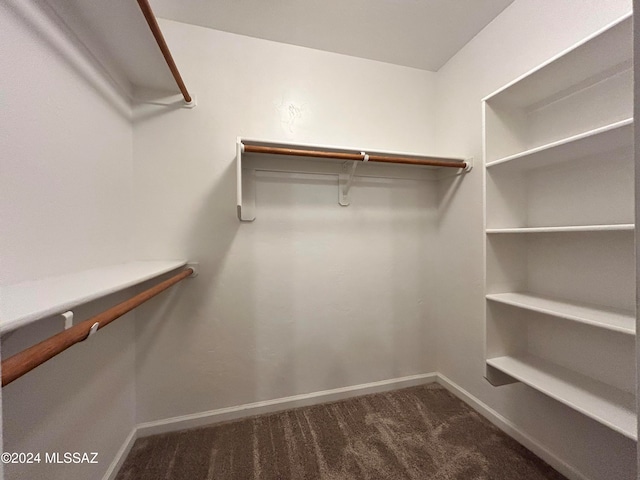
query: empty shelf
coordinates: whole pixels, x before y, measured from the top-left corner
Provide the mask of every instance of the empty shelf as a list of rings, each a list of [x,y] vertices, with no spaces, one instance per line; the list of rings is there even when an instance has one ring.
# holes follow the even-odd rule
[[[502,293],[486,295],[488,300],[570,320],[589,325],[635,336],[635,312],[618,309],[614,309],[576,302],[572,302],[526,293]]]
[[[99,62],[129,93],[134,92],[132,86],[150,88],[161,91],[180,93],[179,89],[156,41],[141,9],[136,1],[66,0],[62,2],[50,1],[48,5],[69,29],[74,34]]]
[[[637,433],[634,395],[598,381],[573,371],[533,356],[524,355],[522,356],[505,356],[487,360],[487,364],[508,375],[601,423],[631,439],[637,439]]]
[[[631,13],[619,20],[588,37],[573,47],[563,52],[486,97],[486,101],[499,104],[509,108],[525,108],[555,96],[560,92],[574,91],[582,85],[585,79],[596,81],[605,72],[632,68],[633,50],[633,33]]]
[[[139,261],[85,271],[0,287],[0,333],[5,333],[41,319],[67,311],[77,306],[141,283],[186,265],[186,261]]]
[[[519,233],[539,233],[572,232],[590,232],[613,231],[633,231],[635,228],[634,224],[610,224],[606,225],[587,225],[565,226],[533,227],[507,228],[490,228],[486,230],[486,234]]]
[[[527,170],[555,164],[579,158],[590,157],[625,147],[631,148],[633,144],[633,119],[629,118],[624,120],[577,135],[573,136],[522,152],[486,163],[487,168],[495,167],[499,165],[515,170]]]

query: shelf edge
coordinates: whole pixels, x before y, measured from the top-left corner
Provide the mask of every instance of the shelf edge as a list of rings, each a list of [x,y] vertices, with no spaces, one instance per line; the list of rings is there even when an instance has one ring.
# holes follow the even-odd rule
[[[633,17],[633,11],[631,10],[612,22],[603,27],[577,43],[564,50],[537,66],[518,77],[497,90],[482,98],[482,102],[487,102],[507,89],[558,60],[564,56],[570,53],[611,29],[622,23],[628,19]]]
[[[613,232],[628,231],[635,231],[635,224],[607,224],[605,225],[585,225],[565,226],[543,227],[529,227],[507,228],[490,228],[485,230],[486,234],[541,233],[560,233],[583,232],[604,232],[609,231]]]
[[[634,119],[632,117],[591,130],[579,134],[568,137],[543,145],[514,154],[491,161],[485,164],[487,169],[517,160],[542,152],[555,149],[562,146],[567,145],[586,139],[629,126],[633,125]]]
[[[635,329],[631,329],[619,326],[604,323],[582,317],[568,313],[565,313],[534,306],[507,300],[496,297],[501,294],[490,294],[485,296],[486,300],[511,306],[527,310],[568,320],[598,328],[609,330],[618,333],[635,336],[636,332]],[[601,310],[604,314],[609,313],[605,310]],[[629,313],[629,317],[633,318],[633,314]],[[621,312],[619,315],[623,315]]]
[[[622,435],[633,440],[637,441],[637,430],[628,431],[612,422],[590,411],[586,408],[575,404],[561,395],[554,392],[548,388],[536,384],[532,381],[525,379],[526,375],[515,373],[511,369],[501,366],[500,363],[495,361],[502,358],[506,358],[528,364],[518,356],[504,356],[491,359],[486,359],[486,364],[498,370],[537,391],[565,405],[602,424]],[[532,365],[528,365],[532,370],[537,368]],[[620,410],[627,409],[620,405]],[[583,375],[575,371],[576,375]],[[612,389],[621,390],[611,386]],[[565,368],[558,365],[558,368]],[[552,377],[554,375],[546,374]]]
[[[140,276],[135,279],[110,287],[80,298],[74,298],[58,303],[53,306],[48,308],[44,308],[24,314],[0,323],[0,335],[12,331],[43,319],[57,315],[81,305],[132,287],[187,265],[187,260],[177,260],[175,261],[166,261],[167,265],[159,269],[155,269],[151,272]],[[100,270],[100,268],[96,268],[57,277],[50,277],[49,279],[68,277],[92,270]],[[20,282],[26,285],[45,281],[48,279],[42,279],[34,281]],[[118,265],[121,265],[145,263],[145,261],[135,261],[123,263]],[[110,268],[117,267],[117,264],[101,268]],[[13,287],[21,284],[18,284],[5,286],[4,288]],[[150,263],[157,263],[163,261],[147,261]]]

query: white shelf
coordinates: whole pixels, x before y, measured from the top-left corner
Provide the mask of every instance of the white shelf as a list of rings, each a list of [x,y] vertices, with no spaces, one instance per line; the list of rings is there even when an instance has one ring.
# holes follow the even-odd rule
[[[136,1],[72,0],[48,1],[49,6],[66,26],[92,54],[129,93],[133,93],[133,86],[144,87],[180,94],[179,90],[156,42]]]
[[[77,306],[144,282],[186,265],[187,261],[139,261],[101,268],[93,269],[61,276],[48,278],[0,287],[0,334],[5,333],[41,319],[65,312]]]
[[[613,150],[633,146],[634,133],[633,128],[633,117],[598,128],[522,152],[495,160],[487,163],[485,167],[489,168],[507,164],[510,169],[524,171],[536,168],[545,167],[567,161],[585,157],[594,157]]]
[[[583,303],[573,302],[527,293],[501,293],[486,295],[487,300],[505,304],[589,325],[625,334],[635,335],[635,312],[597,306]]]
[[[550,99],[559,94],[566,95],[572,90],[579,89],[587,83],[597,82],[602,74],[609,75],[614,71],[632,68],[633,49],[632,42],[632,17],[630,13],[619,20],[603,28],[575,46],[555,56],[548,61],[486,97],[485,101],[498,103],[509,108],[525,108]]]
[[[413,152],[385,151],[343,146],[282,142],[238,137],[236,145],[237,213],[240,222],[253,222],[256,217],[255,177],[257,171],[297,173],[309,174],[334,175],[338,176],[338,203],[343,206],[350,205],[349,190],[353,177],[361,177],[436,180],[469,172],[473,166],[473,158],[448,157],[420,154]],[[369,155],[378,155],[450,162],[461,166],[453,168],[437,166],[402,163],[388,163],[372,161],[357,161],[357,170],[352,170],[355,161],[328,157],[324,158],[302,155],[280,155],[245,152],[245,146],[253,146],[272,147],[297,150],[317,150],[334,153],[360,154],[364,152]]]
[[[487,364],[597,421],[631,439],[637,440],[637,426],[635,399],[634,395],[565,368],[529,355],[521,356],[505,356],[486,360]]]
[[[486,234],[509,234],[532,233],[550,233],[573,232],[593,232],[616,231],[634,231],[635,227],[634,224],[611,224],[609,225],[587,225],[565,226],[539,227],[502,228],[491,228],[486,230]]]

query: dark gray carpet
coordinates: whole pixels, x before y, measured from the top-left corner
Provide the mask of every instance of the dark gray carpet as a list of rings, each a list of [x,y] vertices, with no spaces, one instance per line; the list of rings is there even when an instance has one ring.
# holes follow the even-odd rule
[[[466,405],[436,383],[385,393],[370,395],[333,403],[296,409],[202,428],[137,439],[116,480],[358,480],[362,479],[379,480],[483,480],[566,479],[548,465],[495,427]]]

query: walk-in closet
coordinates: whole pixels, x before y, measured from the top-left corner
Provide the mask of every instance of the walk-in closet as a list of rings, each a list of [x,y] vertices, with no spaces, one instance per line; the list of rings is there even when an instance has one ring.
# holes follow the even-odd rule
[[[5,0],[0,5],[0,227],[1,480],[365,480],[637,480],[637,271],[634,94],[634,38],[632,0],[332,0],[324,2],[243,0]]]

